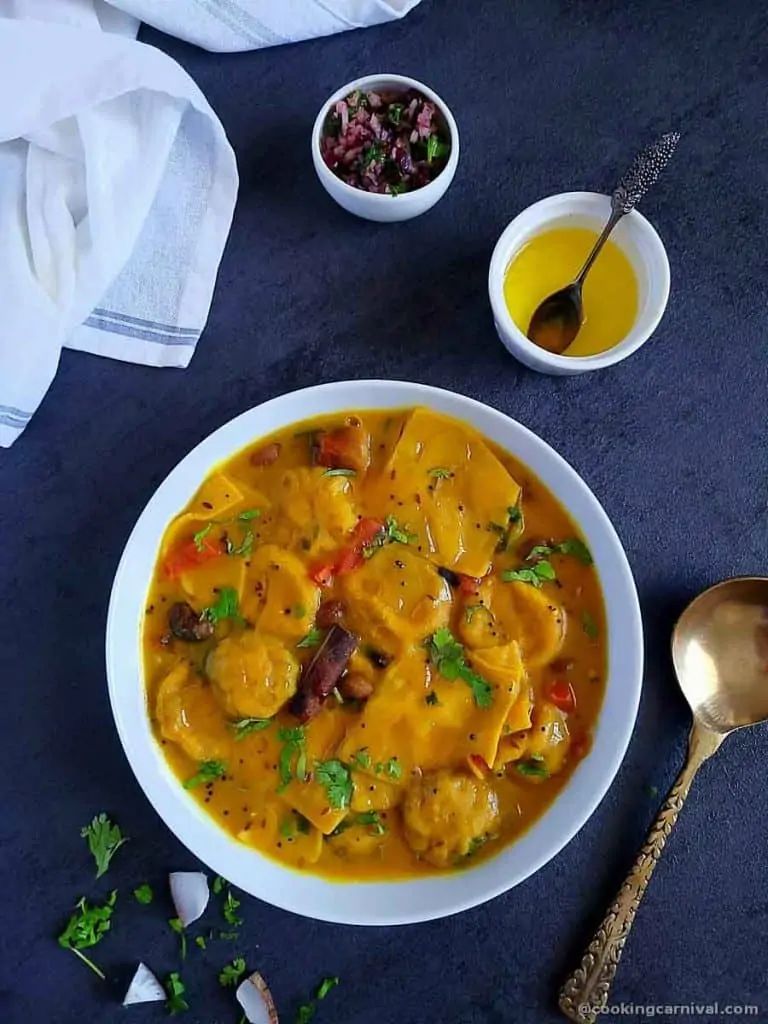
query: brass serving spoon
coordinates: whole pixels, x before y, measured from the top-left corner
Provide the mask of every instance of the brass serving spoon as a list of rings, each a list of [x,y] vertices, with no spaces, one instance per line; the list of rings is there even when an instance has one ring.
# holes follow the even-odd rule
[[[685,610],[676,624],[672,638],[672,656],[677,679],[694,715],[686,762],[649,832],[643,848],[579,965],[560,991],[559,1006],[568,1018],[581,1024],[594,1024],[599,1011],[606,1005],[610,987],[637,910],[654,869],[685,800],[696,772],[732,731],[768,721],[768,578],[742,577],[723,581],[698,596]]]
[[[640,152],[629,170],[620,181],[611,197],[611,214],[602,232],[578,275],[572,283],[552,294],[539,305],[532,316],[527,334],[528,338],[543,348],[557,354],[563,353],[575,339],[584,321],[582,291],[584,280],[609,236],[620,219],[631,211],[650,188],[671,157],[680,138],[680,132],[669,132]]]

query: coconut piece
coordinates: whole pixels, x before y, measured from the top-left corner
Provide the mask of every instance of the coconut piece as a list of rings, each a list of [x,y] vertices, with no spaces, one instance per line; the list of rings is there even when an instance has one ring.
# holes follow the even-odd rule
[[[173,872],[169,876],[171,894],[178,918],[185,928],[200,918],[204,912],[209,902],[209,891],[207,877],[203,872]]]
[[[154,974],[148,969],[144,963],[139,963],[124,999],[123,1006],[152,1002],[162,1001],[166,1000],[166,994],[162,986]]]
[[[254,972],[240,984],[236,992],[237,1001],[244,1010],[247,1021],[251,1024],[279,1024],[278,1016],[272,996],[263,978],[258,972]]]

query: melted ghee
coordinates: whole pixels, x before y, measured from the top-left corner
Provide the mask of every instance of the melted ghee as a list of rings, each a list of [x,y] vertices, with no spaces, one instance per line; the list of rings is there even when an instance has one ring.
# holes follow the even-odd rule
[[[534,237],[521,248],[507,267],[504,283],[505,302],[514,322],[525,336],[533,313],[543,300],[575,278],[597,239],[598,233],[588,228],[568,228],[552,229]],[[563,354],[570,356],[588,356],[608,350],[624,339],[634,323],[638,309],[638,289],[636,277],[629,259],[618,245],[609,239],[588,274],[583,289],[584,322],[575,340]]]

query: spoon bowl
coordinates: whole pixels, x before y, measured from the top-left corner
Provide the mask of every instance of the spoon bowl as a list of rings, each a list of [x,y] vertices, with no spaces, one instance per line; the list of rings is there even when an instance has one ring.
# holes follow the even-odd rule
[[[672,656],[679,683],[695,717],[708,729],[724,734],[743,727],[768,721],[768,579],[760,577],[738,577],[721,582],[698,596],[683,612],[674,630],[672,641]]]

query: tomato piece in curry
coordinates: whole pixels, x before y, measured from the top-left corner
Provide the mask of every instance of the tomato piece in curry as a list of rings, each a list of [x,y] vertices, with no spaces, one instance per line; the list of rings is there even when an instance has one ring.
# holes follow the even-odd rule
[[[603,696],[607,661],[604,603],[591,555],[566,511],[528,469],[464,423],[418,408],[337,414],[292,426],[254,444],[215,469],[165,534],[148,596],[143,638],[148,713],[168,763],[184,787],[229,834],[286,865],[342,881],[406,878],[470,865],[514,841],[552,803],[587,750]]]

